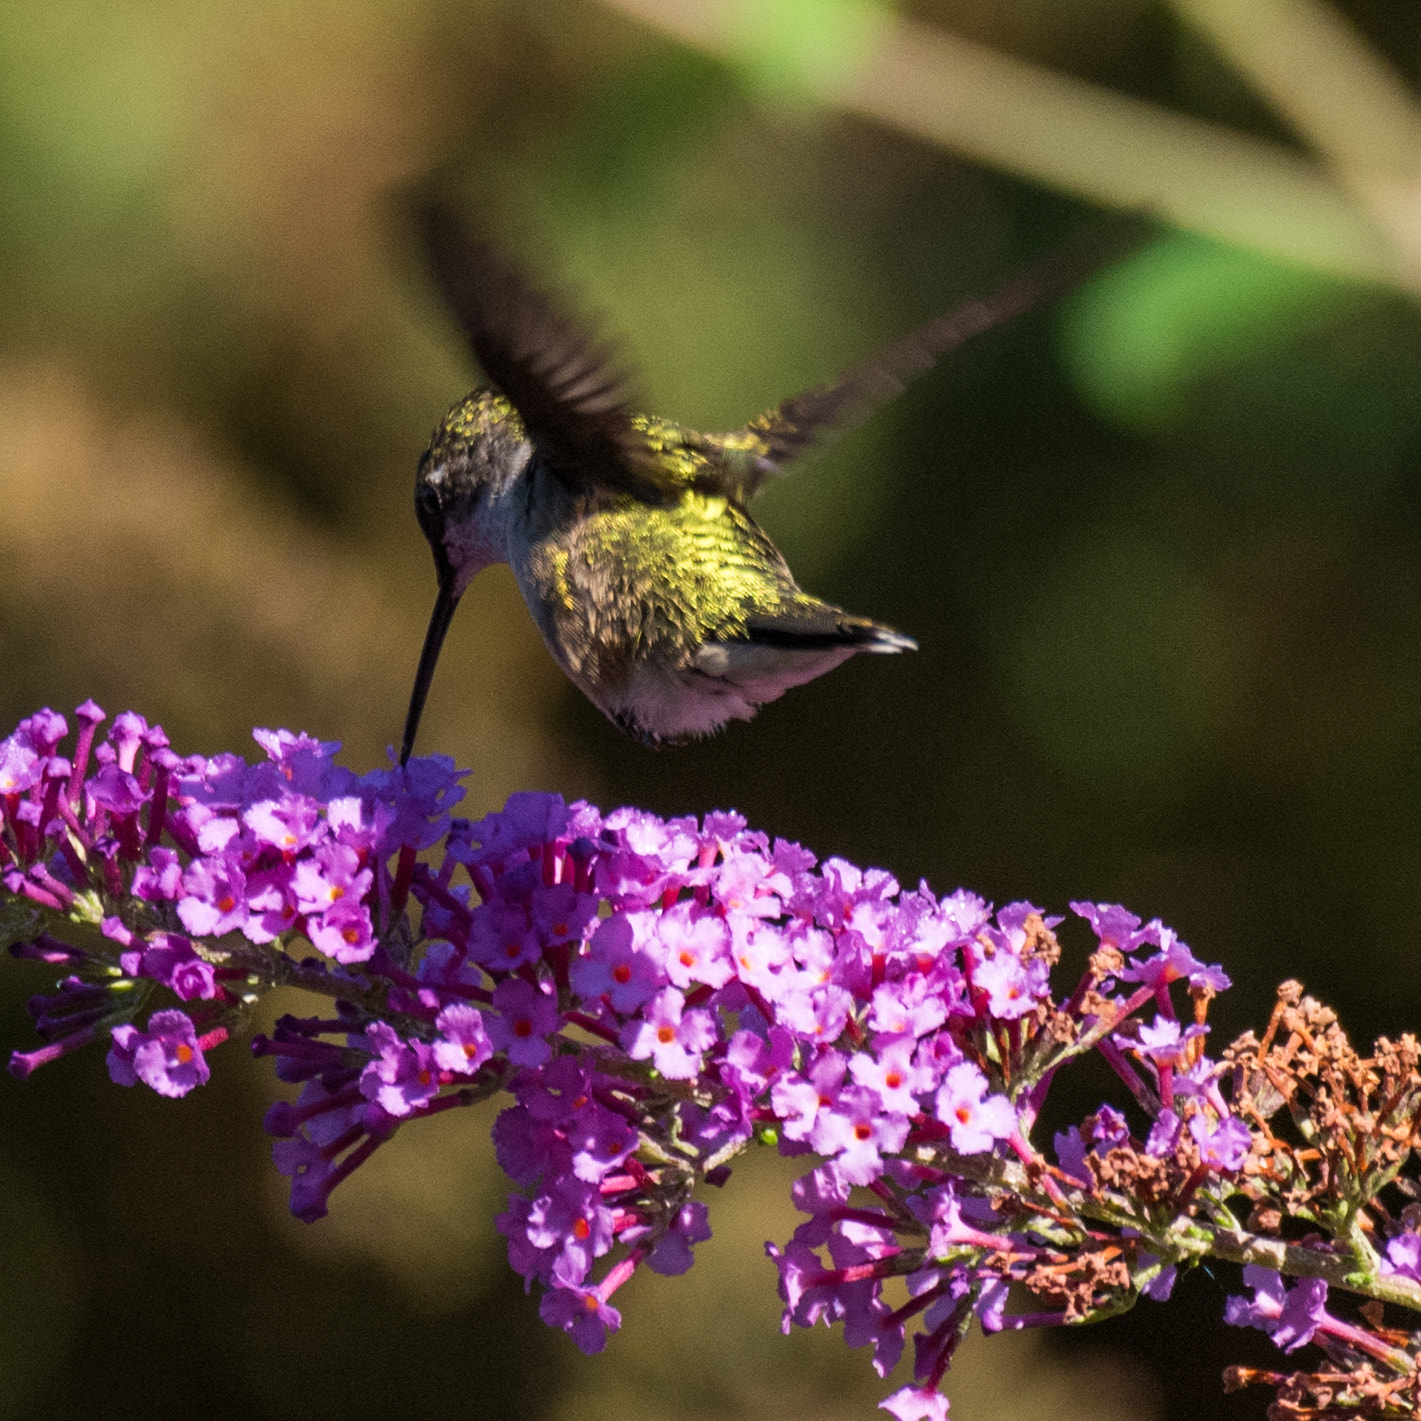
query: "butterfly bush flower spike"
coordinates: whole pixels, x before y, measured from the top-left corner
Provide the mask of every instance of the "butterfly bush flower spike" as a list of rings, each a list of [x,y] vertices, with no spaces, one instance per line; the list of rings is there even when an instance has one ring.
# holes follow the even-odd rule
[[[1080,1323],[1168,1297],[1178,1275],[1208,1257],[1243,1265],[1247,1294],[1229,1299],[1226,1321],[1263,1329],[1285,1353],[1322,1352],[1317,1372],[1230,1369],[1229,1385],[1268,1384],[1296,1417],[1330,1386],[1335,1415],[1418,1400],[1416,1344],[1379,1311],[1421,1308],[1421,1197],[1412,1146],[1421,1108],[1417,1042],[1408,1036],[1359,1057],[1327,1009],[1285,983],[1266,1031],[1209,1054],[1209,1002],[1229,981],[1163,925],[1111,904],[1075,903],[1070,925],[1025,901],[995,909],[965,889],[945,897],[752,830],[733,812],[672,819],[523,792],[475,823],[452,816],[464,792],[452,761],[436,756],[359,775],[335,763],[336,745],[285,731],[256,731],[259,758],[180,756],[137,714],[114,718],[87,702],[70,746],[66,718],[44,710],[0,742],[0,933],[14,955],[62,974],[29,1004],[41,1045],[10,1058],[17,1077],[92,1043],[105,1046],[112,1080],[183,1098],[208,1080],[217,1047],[245,1033],[254,1005],[273,987],[297,985],[328,1004],[251,1040],[292,1092],[265,1119],[298,1218],[320,1219],[337,1187],[407,1124],[502,1093],[493,1149],[513,1188],[496,1224],[545,1321],[593,1353],[621,1326],[614,1294],[642,1265],[668,1277],[687,1272],[711,1228],[702,1186],[725,1184],[739,1152],[768,1145],[805,1164],[792,1196],[804,1221],[768,1251],[778,1270],[784,1327],[838,1324],[881,1374],[912,1369],[883,1407],[900,1421],[946,1416],[949,1363],[966,1332]],[[1058,1073],[1097,1053],[1114,1076],[1117,1096],[1037,1143]],[[1062,983],[1060,928],[1084,965]]]

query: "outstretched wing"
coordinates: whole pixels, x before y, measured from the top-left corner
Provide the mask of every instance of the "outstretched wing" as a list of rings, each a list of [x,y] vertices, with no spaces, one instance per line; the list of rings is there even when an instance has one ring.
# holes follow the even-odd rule
[[[486,377],[515,407],[530,437],[552,471],[572,486],[611,485],[653,501],[673,495],[683,485],[660,465],[645,430],[633,423],[625,379],[608,348],[486,241],[473,238],[459,220],[441,205],[425,204],[419,213],[426,254],[445,304],[459,322]]]
[[[1041,302],[1070,290],[1137,240],[1138,222],[1130,219],[1127,232],[1121,223],[1090,229],[1082,239],[1070,243],[987,298],[971,300],[895,342],[830,383],[790,397],[734,434],[700,436],[720,450],[718,491],[743,502],[757,491],[764,479],[836,428],[840,432],[861,423],[873,410],[897,396],[913,378],[928,371],[941,358],[970,339],[1027,312]],[[706,487],[714,481],[704,474],[699,482]]]

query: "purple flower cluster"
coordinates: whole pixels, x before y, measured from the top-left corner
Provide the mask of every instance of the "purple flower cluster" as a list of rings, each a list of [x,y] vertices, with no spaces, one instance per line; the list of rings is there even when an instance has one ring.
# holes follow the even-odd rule
[[[54,995],[34,998],[29,1005],[45,1047],[11,1057],[11,1072],[21,1075],[110,1031],[109,1072],[121,1085],[142,1081],[165,1095],[180,1096],[209,1078],[204,1052],[228,1036],[250,996],[248,978],[268,976],[286,960],[258,950],[299,934],[339,964],[370,960],[379,934],[401,913],[416,854],[448,832],[448,808],[462,797],[450,760],[437,758],[359,777],[330,760],[338,746],[282,731],[255,731],[268,760],[251,765],[236,755],[178,757],[163,731],[131,712],[116,717],[106,737],[95,739],[105,714],[90,701],[76,711],[80,729],[72,759],[58,752],[69,730],[65,718],[47,709],[24,721],[0,743],[0,876],[18,925],[6,932],[15,953],[74,968]],[[84,949],[30,929],[56,921],[96,928],[101,941]],[[168,988],[185,1007],[156,1013],[143,1030],[132,1024],[153,986]],[[393,853],[400,857],[393,877],[386,863]]]
[[[543,1289],[542,1317],[594,1352],[621,1320],[610,1298],[638,1267],[680,1274],[710,1229],[694,1187],[728,1177],[728,1161],[755,1139],[816,1161],[794,1190],[804,1221],[784,1248],[767,1245],[779,1268],[785,1326],[842,1322],[848,1342],[871,1345],[881,1375],[894,1368],[915,1322],[914,1382],[885,1403],[901,1421],[945,1413],[938,1383],[973,1319],[989,1330],[1075,1320],[1167,1292],[1189,1248],[1169,1246],[1168,1225],[1225,1196],[1249,1157],[1252,1135],[1225,1099],[1224,1067],[1204,1054],[1206,1000],[1228,983],[1165,928],[1108,905],[1073,904],[1096,938],[1087,973],[1064,1001],[1051,994],[1059,920],[1024,902],[995,911],[965,890],[945,898],[753,831],[734,813],[671,820],[522,793],[476,824],[449,818],[461,793],[451,762],[437,758],[359,777],[332,762],[334,746],[284,732],[257,732],[267,761],[175,756],[161,731],[128,714],[96,745],[101,711],[85,705],[73,760],[59,754],[64,718],[42,711],[0,744],[0,873],[9,896],[0,931],[18,954],[63,966],[71,974],[32,1007],[45,1047],[11,1059],[18,1075],[104,1033],[113,1079],[179,1097],[209,1078],[205,1052],[235,1029],[262,990],[291,981],[334,1000],[329,1016],[283,1020],[254,1046],[300,1094],[271,1108],[266,1123],[298,1217],[320,1218],[333,1189],[404,1123],[507,1090],[514,1098],[493,1131],[498,1161],[517,1188],[499,1220],[513,1268]],[[1057,1068],[1098,1049],[1142,1110],[1140,1131],[1109,1105],[1058,1136],[1050,1159],[1030,1139]],[[1012,1283],[1051,1304],[1037,1313],[1006,1313]],[[174,1001],[137,1027],[140,1006],[159,987]],[[1188,984],[1194,1012],[1178,1017],[1172,984]],[[288,950],[303,939],[323,956],[299,960]]]

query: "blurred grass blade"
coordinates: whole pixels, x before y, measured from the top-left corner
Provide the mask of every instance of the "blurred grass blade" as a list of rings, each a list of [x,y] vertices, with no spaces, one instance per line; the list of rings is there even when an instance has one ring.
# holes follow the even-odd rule
[[[1060,74],[882,10],[873,20],[878,32],[863,39],[860,62],[849,70],[801,69],[820,100],[868,116],[1005,171],[1106,205],[1143,210],[1181,226],[1276,257],[1345,275],[1421,288],[1421,271],[1405,269],[1383,231],[1323,171],[1280,146]],[[735,63],[744,50],[733,20],[739,11],[709,0],[604,0],[610,7]]]
[[[1338,178],[1385,227],[1416,281],[1421,270],[1421,107],[1401,79],[1338,11],[1322,0],[1172,0],[1177,13],[1208,36],[1237,70],[1246,76],[1334,170]]]
[[[1185,20],[1209,36],[1227,58],[1325,158],[1343,170],[1387,177],[1416,186],[1421,179],[1421,109],[1403,82],[1340,13],[1320,0],[1181,0],[1171,2]]]

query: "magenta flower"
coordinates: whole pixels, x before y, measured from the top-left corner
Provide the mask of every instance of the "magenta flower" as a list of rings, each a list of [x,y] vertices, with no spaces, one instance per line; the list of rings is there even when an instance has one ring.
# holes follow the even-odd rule
[[[915,1041],[911,1038],[901,1038],[887,1043],[876,1056],[863,1052],[855,1053],[849,1063],[856,1083],[872,1091],[881,1111],[910,1117],[918,1111],[917,1093],[930,1087],[933,1082],[931,1073],[914,1064]]]
[[[1277,1271],[1249,1264],[1243,1270],[1244,1283],[1255,1290],[1252,1301],[1240,1296],[1229,1297],[1225,1309],[1225,1321],[1235,1326],[1250,1326],[1264,1330],[1281,1350],[1291,1353],[1311,1341],[1316,1331],[1328,1321],[1325,1305],[1328,1293],[1327,1283],[1317,1278],[1305,1278],[1289,1288]]]
[[[1069,904],[1072,911],[1089,922],[1102,945],[1114,947],[1125,953],[1132,951],[1139,941],[1140,918],[1118,905],[1074,901]]]
[[[935,1388],[925,1389],[906,1385],[880,1403],[880,1409],[886,1410],[898,1421],[948,1421],[948,1397]]]
[[[510,972],[541,959],[542,945],[529,920],[526,909],[519,903],[482,905],[473,912],[469,936],[471,956],[491,971]]]
[[[843,1088],[832,1105],[818,1112],[811,1141],[816,1151],[835,1160],[844,1179],[855,1185],[866,1185],[883,1173],[883,1153],[896,1153],[903,1145],[910,1124],[906,1116],[883,1113],[881,1102],[876,1091],[855,1085]]]
[[[585,999],[594,1001],[605,996],[616,1011],[622,1014],[631,1014],[652,998],[664,981],[664,975],[655,958],[636,944],[635,935],[629,917],[624,913],[617,913],[603,921],[592,935],[587,952],[573,963],[570,974],[573,988]]]
[[[262,800],[246,809],[240,819],[258,844],[271,846],[284,854],[295,854],[310,846],[318,836],[320,826],[319,803],[304,794],[278,800],[272,799]]]
[[[994,1017],[1009,1020],[1025,1015],[1047,991],[1048,965],[1038,958],[1024,964],[1010,948],[999,948],[994,955],[977,965],[973,972],[973,984],[988,994],[988,1009]]]
[[[996,1141],[1008,1138],[1017,1128],[1016,1114],[1010,1102],[1002,1095],[988,1095],[989,1085],[979,1068],[970,1062],[962,1062],[950,1068],[936,1096],[935,1111],[937,1118],[948,1127],[953,1148],[964,1154],[981,1153],[991,1148]]]
[[[484,1026],[482,1014],[474,1007],[464,1003],[455,1003],[443,1009],[434,1023],[441,1034],[432,1047],[434,1059],[439,1068],[457,1074],[473,1074],[492,1054],[493,1049]]]
[[[699,1201],[690,1201],[679,1211],[667,1232],[663,1234],[648,1256],[647,1265],[653,1272],[663,1276],[678,1276],[689,1270],[694,1261],[693,1244],[708,1240],[712,1235],[708,1220],[708,1208]]]
[[[341,898],[324,912],[307,918],[308,935],[314,947],[339,963],[348,965],[367,961],[373,953],[376,945],[368,909],[358,898]]]
[[[563,1138],[571,1153],[570,1164],[573,1173],[578,1179],[595,1184],[624,1162],[638,1147],[640,1140],[635,1127],[623,1117],[593,1101],[585,1101],[569,1113],[562,1127]]]
[[[1383,1265],[1384,1271],[1421,1281],[1421,1235],[1408,1228],[1388,1241]]]
[[[243,926],[244,935],[252,942],[261,943],[273,942],[294,929],[300,915],[292,890],[290,865],[284,864],[256,870],[247,877],[247,900],[248,916]]]
[[[1173,930],[1154,920],[1136,936],[1136,946],[1155,945],[1161,950],[1146,960],[1129,963],[1121,973],[1122,979],[1141,983],[1156,989],[1186,977],[1191,983],[1207,984],[1218,991],[1228,989],[1230,981],[1220,968],[1201,963]]]
[[[134,872],[131,889],[135,897],[150,902],[177,900],[182,891],[182,865],[178,854],[173,850],[155,845],[149,852],[149,862],[138,866]]]
[[[922,1037],[936,1030],[946,1020],[949,1000],[943,989],[945,983],[923,974],[915,973],[892,982],[881,983],[873,991],[869,1023],[876,1032],[892,1037],[905,1036]]]
[[[1190,1132],[1200,1150],[1201,1162],[1214,1169],[1231,1173],[1240,1169],[1246,1161],[1252,1141],[1251,1132],[1241,1120],[1231,1116],[1212,1128],[1204,1116],[1196,1114],[1190,1120]]]
[[[166,1010],[153,1013],[146,1032],[128,1024],[114,1028],[112,1045],[107,1060],[110,1075],[116,1084],[130,1086],[141,1081],[163,1096],[177,1099],[209,1079],[210,1072],[190,1018],[182,1011]]]
[[[1174,1064],[1188,1041],[1204,1033],[1206,1028],[1195,1025],[1183,1030],[1177,1020],[1157,1015],[1154,1023],[1140,1023],[1137,1050],[1157,1064],[1166,1065]]]
[[[548,1191],[537,1195],[530,1203],[526,1226],[527,1240],[550,1260],[550,1279],[564,1286],[576,1286],[586,1278],[594,1261],[610,1249],[613,1238],[613,1217],[610,1210],[603,1206],[596,1188],[574,1177],[556,1180]]]
[[[513,1064],[531,1067],[542,1066],[551,1058],[552,1050],[547,1038],[558,1026],[557,1002],[522,978],[514,977],[501,982],[492,995],[495,1012],[485,1023],[488,1038],[496,1048],[503,1049]]]
[[[587,926],[597,919],[598,900],[594,894],[578,891],[570,884],[565,882],[534,890],[529,909],[533,929],[542,945],[552,945],[581,939]]]
[[[709,1013],[701,1010],[685,1011],[685,996],[674,987],[666,987],[648,1003],[641,1019],[629,1022],[621,1033],[621,1044],[633,1061],[651,1059],[656,1069],[665,1077],[675,1080],[690,1079],[700,1070],[703,1053],[715,1042],[717,1033]]]
[[[177,934],[158,932],[151,935],[149,942],[140,949],[123,953],[120,962],[125,972],[132,977],[145,976],[169,988],[183,1001],[214,998],[219,994],[214,967],[198,956],[189,940]]]
[[[360,868],[360,857],[355,849],[337,842],[326,841],[313,846],[310,854],[302,856],[294,865],[290,875],[290,889],[300,910],[307,914],[321,913],[344,900],[359,902],[365,897],[373,883],[372,871]]]
[[[104,808],[116,816],[134,815],[147,801],[150,795],[143,790],[135,777],[115,764],[108,764],[86,783],[86,794],[92,806]]]
[[[608,1332],[617,1330],[621,1324],[621,1316],[618,1310],[604,1302],[597,1288],[559,1286],[549,1290],[540,1303],[540,1316],[547,1325],[566,1331],[583,1355],[593,1355],[605,1349]]]
[[[771,1093],[771,1101],[786,1138],[793,1141],[809,1139],[817,1121],[820,1110],[831,1108],[837,1097],[848,1068],[847,1058],[837,1051],[829,1050],[818,1054],[803,1075],[783,1073],[774,1082]]]
[[[429,1102],[439,1091],[432,1047],[421,1041],[403,1041],[387,1023],[378,1021],[371,1024],[365,1034],[377,1053],[360,1074],[361,1093],[393,1117],[404,1117]]]
[[[1145,1142],[1146,1153],[1158,1158],[1168,1157],[1174,1152],[1182,1127],[1182,1121],[1173,1109],[1166,1108],[1161,1111],[1154,1121]]]
[[[657,932],[663,945],[666,976],[674,986],[684,991],[701,982],[715,988],[723,987],[736,971],[730,956],[730,932],[723,918],[702,908],[692,900],[676,904],[658,917]]]
[[[764,920],[746,914],[728,913],[726,921],[732,939],[731,954],[737,976],[744,985],[777,998],[780,993],[780,974],[792,966],[793,954],[786,933],[777,925],[766,924]]]
[[[189,934],[200,937],[216,937],[244,928],[247,919],[246,880],[239,864],[227,858],[214,859],[203,857],[193,861],[184,874],[183,881],[184,895],[177,903],[178,917]]]
[[[0,795],[19,795],[39,783],[44,765],[41,756],[28,744],[28,738],[15,734],[0,743]]]

